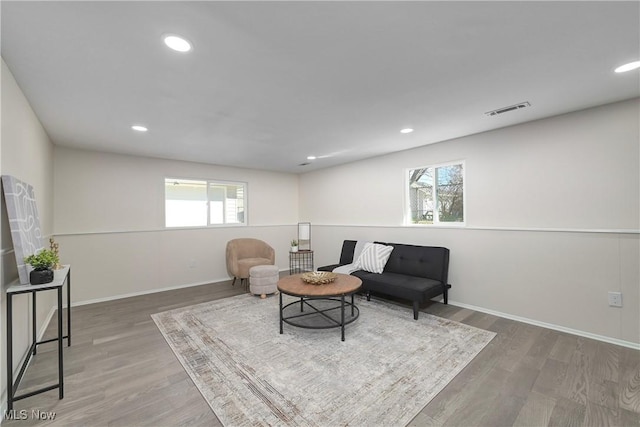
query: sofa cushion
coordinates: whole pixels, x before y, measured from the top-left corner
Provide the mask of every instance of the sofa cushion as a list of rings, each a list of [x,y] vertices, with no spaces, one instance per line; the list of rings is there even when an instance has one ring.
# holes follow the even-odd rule
[[[333,270],[334,269],[341,266],[343,264],[333,264],[329,265],[323,266],[317,268],[318,271],[325,271],[332,272]]]
[[[377,292],[402,298],[421,302],[427,299],[432,295],[442,294],[443,284],[436,280],[402,274],[384,272],[381,274],[376,274],[360,270],[351,274],[362,279],[363,285],[363,290],[368,291]]]
[[[447,277],[449,261],[449,249],[441,247],[431,247],[401,244],[389,243],[387,244],[395,247],[385,267],[385,272],[404,274],[412,276],[423,277],[437,280],[443,283],[447,283]]]
[[[360,255],[355,263],[354,267],[373,273],[382,273],[388,260],[390,255],[393,251],[393,247],[384,245],[367,242],[364,246]]]
[[[357,241],[353,240],[345,240],[343,243],[342,249],[340,257],[339,265],[343,265],[350,264],[354,262],[353,255],[354,257],[354,252]]]

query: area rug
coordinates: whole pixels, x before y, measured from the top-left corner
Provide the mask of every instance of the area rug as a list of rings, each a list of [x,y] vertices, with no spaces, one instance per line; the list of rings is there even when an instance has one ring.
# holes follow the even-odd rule
[[[223,425],[228,426],[403,426],[409,423],[494,337],[494,333],[423,313],[417,321],[413,320],[412,309],[380,301],[369,301],[356,297],[356,304],[360,310],[360,317],[346,327],[346,340],[342,343],[339,329],[303,329],[285,324],[283,334],[279,333],[278,296],[262,299],[247,294],[151,315],[179,360]]]

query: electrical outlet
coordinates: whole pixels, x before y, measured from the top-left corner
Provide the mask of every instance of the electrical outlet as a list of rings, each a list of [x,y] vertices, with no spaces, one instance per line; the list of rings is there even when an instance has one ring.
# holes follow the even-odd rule
[[[609,292],[608,295],[609,306],[616,307],[622,307],[622,293],[620,292]]]

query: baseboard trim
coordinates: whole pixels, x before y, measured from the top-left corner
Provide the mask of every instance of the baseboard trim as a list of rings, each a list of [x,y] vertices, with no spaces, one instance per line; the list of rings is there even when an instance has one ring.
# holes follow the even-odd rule
[[[199,286],[227,281],[230,279],[218,279],[204,282],[199,282],[179,285],[162,288],[157,288],[141,291],[123,294],[88,300],[75,302],[72,302],[71,306],[75,307],[92,304],[113,301],[133,297],[157,293],[167,291]]]
[[[504,318],[545,328],[567,333],[604,342],[629,348],[636,350],[640,350],[640,343],[636,343],[629,341],[618,339],[583,331],[545,322],[488,309],[481,307],[459,302],[449,299],[448,303],[455,306],[493,315]]]
[[[74,307],[92,304],[112,301],[126,298],[139,296],[174,290],[187,288],[204,285],[215,284],[232,280],[231,278],[219,278],[217,279],[213,279],[206,281],[178,285],[162,288],[158,288],[147,290],[124,294],[122,294],[106,297],[89,300],[74,302],[70,306]],[[290,271],[287,269],[279,269],[280,273]],[[65,309],[66,305],[64,305]]]

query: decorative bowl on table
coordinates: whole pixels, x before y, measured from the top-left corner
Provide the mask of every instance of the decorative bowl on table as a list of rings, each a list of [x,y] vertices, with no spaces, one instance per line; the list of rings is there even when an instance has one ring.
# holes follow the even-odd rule
[[[335,281],[337,277],[336,273],[320,271],[316,271],[314,272],[310,272],[302,274],[301,279],[305,282],[309,284],[318,285],[327,284]]]

